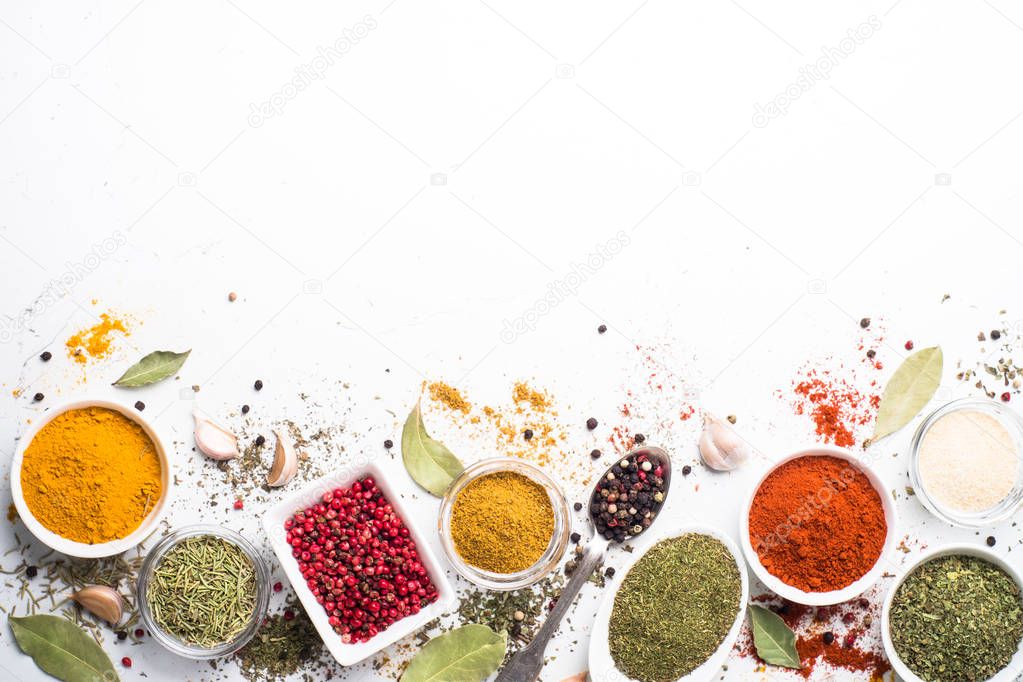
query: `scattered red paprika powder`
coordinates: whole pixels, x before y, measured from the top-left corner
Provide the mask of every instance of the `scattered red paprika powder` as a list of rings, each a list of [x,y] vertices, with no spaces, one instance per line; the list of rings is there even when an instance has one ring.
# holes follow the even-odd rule
[[[749,513],[750,541],[765,569],[787,584],[807,592],[825,592],[845,588],[867,573],[879,558],[887,536],[888,528],[880,496],[864,473],[850,462],[833,456],[804,456],[782,464],[765,479],[756,492]]]
[[[796,399],[793,405],[796,415],[808,414],[814,423],[816,433],[825,442],[849,448],[856,444],[855,428],[873,423],[880,403],[880,394],[867,395],[863,393],[847,381],[833,376],[829,371],[819,371],[811,369],[793,384]]]

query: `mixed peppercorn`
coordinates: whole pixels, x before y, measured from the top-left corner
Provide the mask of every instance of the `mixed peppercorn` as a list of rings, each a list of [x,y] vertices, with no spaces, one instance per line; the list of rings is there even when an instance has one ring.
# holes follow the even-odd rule
[[[595,520],[597,533],[609,540],[621,542],[640,533],[651,525],[665,499],[666,484],[663,464],[646,450],[638,450],[618,462],[597,484],[590,502],[590,510]]]
[[[437,590],[421,560],[410,531],[380,490],[372,477],[365,477],[348,488],[339,488],[323,494],[320,502],[288,519],[285,523],[289,545],[310,590],[326,611],[330,625],[346,644],[367,641],[400,619],[417,613],[438,598]]]

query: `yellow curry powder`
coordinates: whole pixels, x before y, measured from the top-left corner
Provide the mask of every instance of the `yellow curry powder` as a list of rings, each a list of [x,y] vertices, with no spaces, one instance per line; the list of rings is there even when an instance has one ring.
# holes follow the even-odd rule
[[[452,538],[458,555],[469,564],[481,569],[503,574],[515,573],[529,568],[541,557],[548,546],[554,531],[554,511],[548,494],[541,485],[521,474],[513,472],[498,472],[482,476],[471,482],[457,495],[452,512],[451,525]]]
[[[89,359],[97,359],[105,357],[111,352],[112,333],[119,332],[126,335],[128,332],[123,320],[112,317],[107,313],[101,313],[100,321],[91,327],[81,330],[66,341],[69,356],[77,362],[84,364]]]
[[[154,443],[139,424],[118,412],[107,408],[91,407],[70,410],[55,417],[38,432],[25,451],[21,471],[21,482],[25,500],[34,517],[46,528],[67,539],[83,543],[95,544],[123,538],[135,530],[160,499],[162,492],[162,468]]]
[[[471,403],[466,400],[458,389],[443,382],[436,381],[429,384],[428,389],[432,400],[442,403],[450,409],[460,411],[465,414],[469,413],[472,407]]]

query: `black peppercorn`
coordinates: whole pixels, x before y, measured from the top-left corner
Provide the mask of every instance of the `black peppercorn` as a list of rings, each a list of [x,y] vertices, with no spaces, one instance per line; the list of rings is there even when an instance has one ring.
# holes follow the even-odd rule
[[[573,532],[570,536],[570,540],[575,544],[576,544],[580,541],[581,537],[579,533],[575,532]]]
[[[685,465],[682,469],[682,475],[687,476],[691,473],[692,469],[693,468],[689,465]]]
[[[865,329],[869,327],[871,322],[870,318],[866,317],[860,320],[860,326]]]
[[[871,349],[866,352],[866,357],[869,359],[874,359],[876,355],[876,351],[872,349]]]
[[[34,393],[33,400],[36,402],[42,401],[44,398],[44,394],[40,392]]]
[[[117,639],[121,641],[125,640],[127,637],[127,632],[126,632],[122,630],[116,633]]]
[[[834,633],[830,632],[825,632],[822,638],[825,645],[831,645],[834,641]]]
[[[520,623],[516,622],[511,625],[510,633],[515,637],[518,637],[521,633],[521,627]]]
[[[596,429],[598,425],[598,421],[595,418],[591,417],[587,419],[586,424],[587,429],[592,430]]]
[[[578,502],[574,503],[573,507],[575,511],[581,511],[583,507],[583,506],[581,502]]]
[[[993,340],[997,340],[1001,337],[1001,333],[1000,331],[996,329],[997,330],[992,330],[990,333],[990,338]]]
[[[146,408],[144,402],[140,401],[135,401],[137,402],[133,405],[138,411],[142,411]]]
[[[607,326],[604,324],[600,324],[597,329],[598,333],[603,334],[607,331]]]
[[[602,454],[600,450],[598,449],[593,449],[590,454],[591,458],[595,460],[600,458]]]
[[[258,435],[255,440],[255,446],[260,447],[264,445],[266,440],[264,436],[262,435]]]
[[[990,547],[994,547],[996,543],[996,539],[992,536],[988,536],[986,540],[986,544]]]
[[[242,414],[247,414],[250,410],[250,406],[246,404],[242,406],[241,410]]]
[[[641,444],[645,441],[645,437],[642,433],[638,433],[634,435],[634,442],[637,444]]]
[[[394,444],[392,440],[388,439],[384,441],[384,445],[385,449],[390,449],[392,448]]]
[[[254,383],[254,388],[256,391],[260,391],[263,387],[263,383],[261,380],[257,379]]]
[[[49,351],[45,351],[40,355],[40,359],[45,362],[50,360],[52,357],[52,353]]]
[[[38,569],[35,565],[31,565],[26,568],[26,573],[27,577],[31,579],[36,577],[38,574]]]
[[[612,578],[615,574],[615,569],[612,567],[608,567],[605,571],[605,576],[608,578]]]
[[[523,434],[525,440],[529,440],[532,439],[533,435],[534,435],[532,430],[530,429],[525,429],[524,433]]]

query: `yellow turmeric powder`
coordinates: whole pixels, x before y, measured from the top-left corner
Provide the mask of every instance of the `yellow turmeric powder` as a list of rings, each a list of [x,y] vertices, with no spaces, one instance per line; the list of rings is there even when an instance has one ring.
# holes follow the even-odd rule
[[[538,561],[549,545],[554,532],[554,509],[546,491],[540,484],[519,473],[505,471],[484,475],[471,482],[458,494],[453,507],[451,521],[451,532],[456,551],[463,560],[477,568],[503,574],[511,574],[527,569]]]
[[[112,317],[107,313],[101,313],[100,321],[91,327],[81,330],[66,341],[69,356],[78,363],[84,364],[89,359],[97,359],[105,357],[110,353],[112,341],[111,335],[114,331],[127,335],[128,331],[122,319]]]
[[[64,538],[82,543],[95,544],[122,538],[135,531],[162,496],[162,466],[153,442],[139,424],[117,411],[99,407],[70,410],[58,415],[38,432],[25,451],[21,469],[21,482],[25,500],[34,518],[48,529]]]

